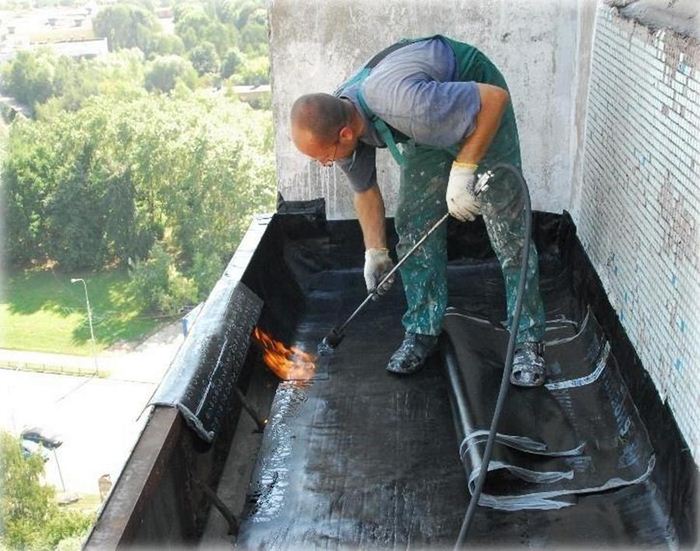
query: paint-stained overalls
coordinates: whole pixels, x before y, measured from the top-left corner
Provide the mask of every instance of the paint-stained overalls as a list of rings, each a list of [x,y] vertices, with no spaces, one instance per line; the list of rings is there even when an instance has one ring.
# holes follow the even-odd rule
[[[392,128],[374,114],[364,100],[361,83],[381,59],[402,45],[415,41],[403,41],[377,54],[365,67],[340,87],[360,82],[359,104],[401,167],[399,196],[395,220],[396,229],[400,239],[396,249],[400,258],[447,210],[445,196],[451,165],[461,143],[445,149],[422,145]],[[446,252],[446,225],[444,224],[405,262],[400,271],[404,285],[408,308],[402,320],[407,332],[435,335],[440,333],[447,304]],[[506,171],[499,171],[479,197],[482,213],[492,246],[499,260],[504,276],[507,300],[508,325],[515,306],[524,236],[523,196],[519,182]],[[544,333],[544,311],[539,289],[538,257],[535,247],[531,245],[525,293],[516,344],[542,341]],[[442,37],[456,55],[458,80],[492,84],[507,90],[505,79],[491,61],[477,49],[467,44]],[[486,154],[479,164],[479,173],[500,162],[509,163],[520,169],[521,163],[518,134],[513,108],[509,103],[496,134]]]

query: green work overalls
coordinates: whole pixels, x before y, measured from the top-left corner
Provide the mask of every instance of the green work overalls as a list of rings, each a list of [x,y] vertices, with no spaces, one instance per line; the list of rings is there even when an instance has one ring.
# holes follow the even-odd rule
[[[384,56],[380,53],[342,87],[360,81],[359,103],[401,167],[399,196],[395,220],[399,241],[397,252],[401,258],[447,210],[445,196],[451,165],[461,144],[445,149],[421,145],[392,129],[374,114],[364,101],[361,83],[369,74],[373,66]],[[400,270],[408,306],[402,321],[407,331],[423,334],[436,335],[440,333],[447,304],[446,251],[447,224],[443,224],[404,264]],[[499,171],[479,198],[482,213],[491,243],[500,263],[504,276],[509,324],[515,305],[519,277],[521,253],[524,242],[524,201],[520,184],[508,171]],[[538,257],[534,244],[530,249],[527,278],[516,344],[542,341],[544,334],[545,317],[539,287]],[[454,51],[457,61],[458,81],[473,81],[495,85],[507,90],[505,79],[491,61],[477,49],[467,44],[442,37]],[[513,108],[509,104],[494,138],[486,154],[479,164],[479,173],[500,162],[510,163],[520,170],[521,164],[518,134]],[[397,148],[396,139],[403,141]]]

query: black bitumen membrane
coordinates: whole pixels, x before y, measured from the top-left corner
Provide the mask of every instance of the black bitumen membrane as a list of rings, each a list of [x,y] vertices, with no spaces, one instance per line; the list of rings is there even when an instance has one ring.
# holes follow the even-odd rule
[[[286,382],[279,384],[251,481],[237,545],[241,549],[433,548],[453,546],[470,496],[465,471],[472,472],[474,464],[461,462],[459,450],[466,429],[451,404],[453,393],[444,355],[435,354],[421,372],[409,377],[396,377],[383,368],[403,337],[401,318],[405,305],[399,281],[389,294],[369,306],[347,329],[345,339],[331,356],[319,357],[316,377],[308,383]],[[590,494],[573,494],[562,498],[567,506],[559,509],[506,511],[479,506],[468,542],[478,546],[575,546],[649,545],[674,546],[678,532],[669,514],[668,493],[659,489],[659,481],[670,488],[679,483],[668,480],[687,471],[658,467],[652,476],[642,476],[644,481]],[[303,296],[284,301],[284,284],[278,290],[277,299],[266,304],[267,329],[311,353],[331,328],[341,322],[366,297],[361,269],[362,249],[356,229],[349,224],[302,223],[284,228],[285,277],[294,276]],[[587,389],[581,407],[564,408],[571,415],[548,421],[545,415],[561,414],[562,404],[553,395],[526,403],[515,399],[507,409],[503,426],[522,431],[567,450],[585,443],[583,456],[563,461],[578,474],[595,463],[582,482],[596,485],[619,476],[629,482],[646,467],[653,450],[642,421],[626,393],[624,403],[636,429],[638,460],[629,473],[615,440],[620,427],[600,426],[600,435],[609,445],[595,443],[595,423],[615,424],[611,406],[593,402],[611,397],[609,392]],[[501,377],[496,364],[506,344],[498,325],[506,316],[501,274],[481,227],[467,234],[454,223],[450,230],[449,300],[460,314],[487,321],[477,330],[450,317],[452,339],[463,330],[472,336],[460,340],[456,355],[461,369]],[[559,216],[536,216],[536,240],[540,251],[541,287],[553,338],[569,338],[585,325],[588,304],[580,296],[580,280],[562,248],[572,237]],[[596,327],[587,346],[573,346],[568,353],[581,356],[576,377],[585,376],[603,352],[604,329]],[[495,400],[491,381],[480,394],[472,380],[468,403],[477,428],[484,428]],[[533,491],[511,476],[489,477],[486,489],[491,494]],[[503,449],[495,457],[537,469],[539,464],[530,455]],[[605,371],[615,374],[613,386],[627,392],[616,366]],[[687,509],[687,493],[674,507]],[[591,419],[600,404],[605,414]],[[552,391],[536,389],[540,396]],[[594,447],[606,453],[589,453]]]

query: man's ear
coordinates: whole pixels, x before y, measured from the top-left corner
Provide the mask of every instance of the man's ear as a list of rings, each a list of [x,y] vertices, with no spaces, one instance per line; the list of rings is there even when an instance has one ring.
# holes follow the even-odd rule
[[[346,141],[344,142],[352,141],[354,137],[354,133],[351,127],[346,125],[346,126],[342,127],[339,132],[339,137],[341,141]]]

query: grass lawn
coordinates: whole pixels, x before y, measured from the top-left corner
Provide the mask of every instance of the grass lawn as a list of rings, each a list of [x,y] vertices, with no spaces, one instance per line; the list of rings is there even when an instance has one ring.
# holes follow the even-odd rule
[[[141,311],[138,304],[127,290],[128,276],[126,270],[115,270],[94,273],[70,274],[51,271],[31,271],[6,274],[0,290],[0,348],[40,351],[84,355],[91,354],[90,332],[87,317],[84,288],[81,282],[70,284],[71,277],[82,278],[86,281],[93,317],[93,325],[98,352],[120,341],[132,342],[141,340],[164,321],[145,316]]]
[[[61,506],[61,509],[65,511],[75,511],[80,513],[94,515],[101,505],[102,501],[99,495],[95,494],[81,494],[78,501],[76,502]]]

